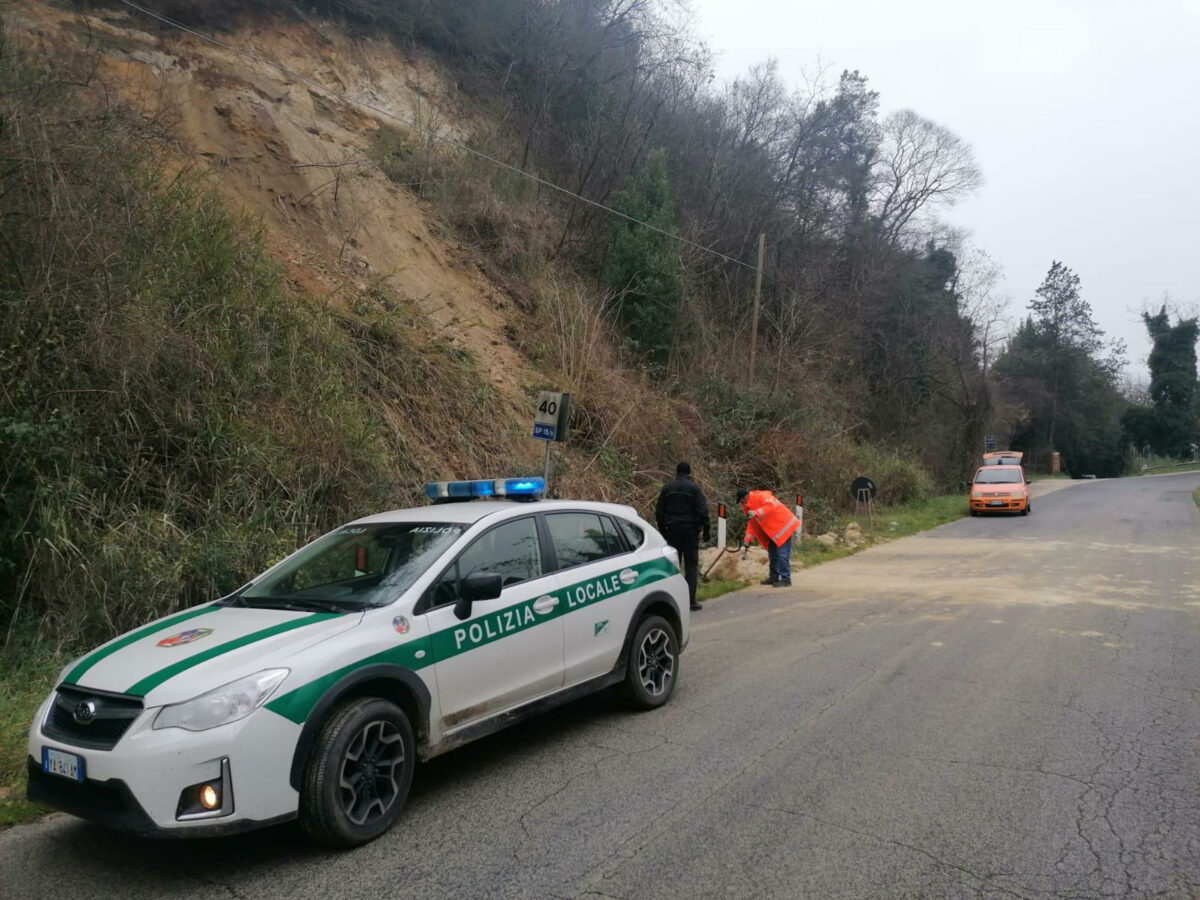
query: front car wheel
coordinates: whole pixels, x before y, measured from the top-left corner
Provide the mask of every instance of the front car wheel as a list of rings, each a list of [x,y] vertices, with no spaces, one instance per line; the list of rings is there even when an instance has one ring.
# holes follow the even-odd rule
[[[340,847],[353,847],[373,840],[389,828],[399,815],[410,788],[415,764],[415,743],[411,726],[405,713],[393,703],[377,698],[358,698],[338,707],[322,728],[308,761],[300,799],[300,822],[305,831],[322,843]]]

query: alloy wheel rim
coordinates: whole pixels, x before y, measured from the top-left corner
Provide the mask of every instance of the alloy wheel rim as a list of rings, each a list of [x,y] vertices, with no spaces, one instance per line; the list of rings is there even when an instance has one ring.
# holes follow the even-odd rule
[[[400,794],[400,776],[405,760],[404,746],[400,732],[391,722],[376,719],[366,724],[350,743],[343,758],[339,780],[339,793],[343,811],[353,824],[362,825],[378,820],[392,808]]]
[[[638,663],[640,679],[645,690],[652,696],[661,696],[667,689],[674,674],[675,658],[671,651],[670,636],[662,627],[654,627],[647,633],[639,648]]]

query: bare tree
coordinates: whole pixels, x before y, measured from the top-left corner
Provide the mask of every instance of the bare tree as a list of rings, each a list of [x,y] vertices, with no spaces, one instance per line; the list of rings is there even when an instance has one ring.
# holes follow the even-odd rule
[[[952,205],[983,185],[983,175],[975,160],[970,145],[948,129],[909,110],[901,110],[887,116],[882,124],[882,142],[875,166],[872,199],[873,213],[883,233],[889,240],[896,241],[915,216],[932,204]]]

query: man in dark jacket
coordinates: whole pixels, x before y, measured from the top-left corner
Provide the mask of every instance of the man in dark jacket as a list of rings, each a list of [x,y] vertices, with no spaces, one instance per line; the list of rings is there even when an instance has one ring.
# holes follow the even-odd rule
[[[699,485],[690,477],[691,469],[689,462],[678,462],[676,469],[676,477],[662,488],[656,506],[655,514],[657,527],[669,544],[676,549],[683,565],[690,598],[690,608],[695,611],[701,608],[696,598],[699,564],[698,550],[701,533],[704,540],[708,542],[710,531],[709,514],[707,500]]]

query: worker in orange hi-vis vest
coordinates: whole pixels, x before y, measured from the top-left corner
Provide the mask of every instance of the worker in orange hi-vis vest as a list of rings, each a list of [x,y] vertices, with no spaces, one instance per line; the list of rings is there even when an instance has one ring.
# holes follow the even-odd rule
[[[800,523],[791,510],[768,490],[748,491],[744,489],[738,492],[738,501],[747,518],[747,525],[744,542],[747,546],[755,540],[767,550],[770,565],[768,578],[762,584],[778,587],[791,586],[790,560],[792,541]]]

